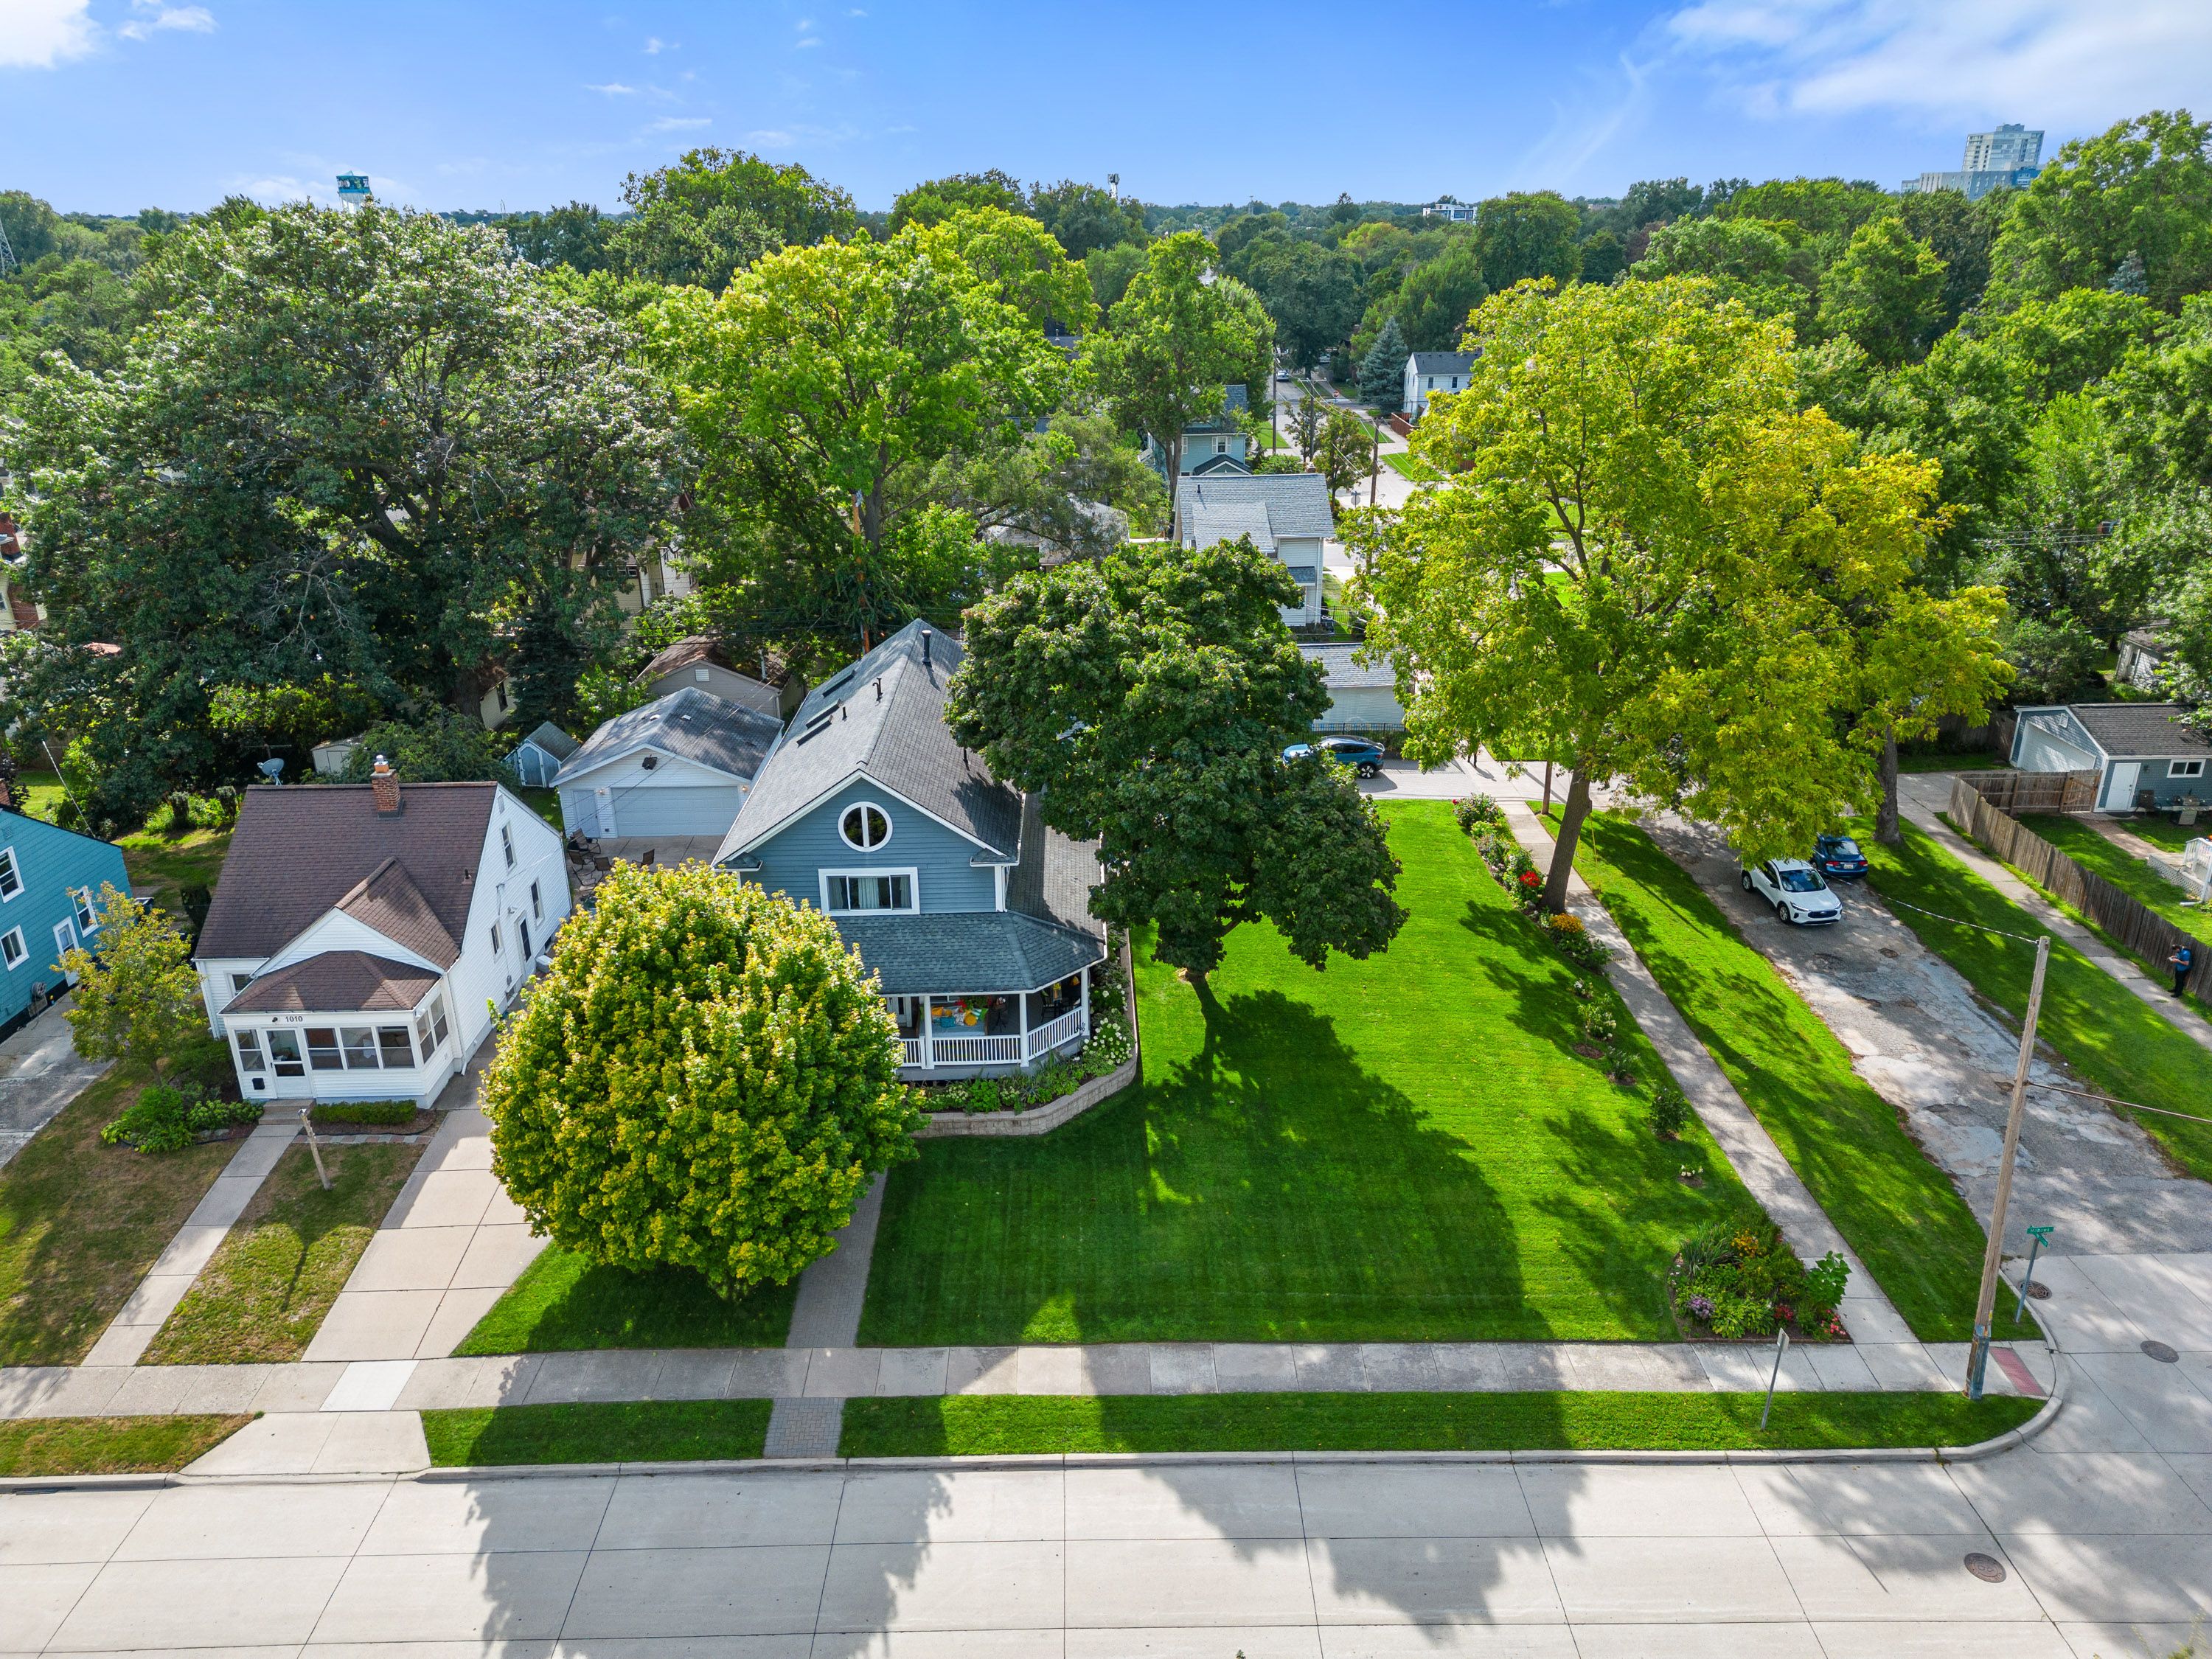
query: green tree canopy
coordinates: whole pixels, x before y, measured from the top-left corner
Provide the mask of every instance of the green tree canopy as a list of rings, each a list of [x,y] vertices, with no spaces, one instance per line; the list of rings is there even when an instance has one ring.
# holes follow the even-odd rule
[[[1098,185],[1065,179],[1053,185],[1032,184],[1029,208],[1060,244],[1070,258],[1082,262],[1094,252],[1127,243],[1141,244],[1146,240],[1143,207],[1133,200],[1116,200],[1113,194]]]
[[[1716,218],[1790,221],[1810,235],[1827,237],[1839,248],[1861,225],[1894,209],[1891,197],[1875,185],[1831,178],[1777,179],[1737,190],[1711,210]]]
[[[1030,210],[1029,200],[1018,180],[994,168],[981,173],[960,173],[918,184],[900,193],[894,200],[889,228],[894,234],[909,223],[938,224],[960,212],[981,208],[994,208],[1009,214],[1027,215]]]
[[[1869,221],[1853,233],[1844,253],[1829,270],[1822,286],[1819,311],[1820,323],[1829,334],[1851,337],[1879,365],[1893,366],[1923,356],[1942,323],[1945,268],[1930,249],[1911,235],[1898,217],[1884,216]]]
[[[1376,815],[1344,772],[1315,758],[1286,766],[1279,751],[1328,707],[1319,666],[1303,659],[1279,614],[1299,597],[1285,568],[1242,539],[1194,552],[1160,544],[1131,545],[1102,559],[1019,577],[969,612],[965,664],[951,685],[947,716],[960,742],[981,750],[996,775],[1042,797],[1046,821],[1070,836],[1100,839],[1106,878],[1091,899],[1094,914],[1126,929],[1155,922],[1158,957],[1202,979],[1219,961],[1226,933],[1239,921],[1266,918],[1279,927],[1294,955],[1319,969],[1331,949],[1360,958],[1387,945],[1404,918],[1390,895],[1397,869]]]
[[[799,163],[776,165],[744,151],[707,147],[688,151],[676,163],[626,179],[621,193],[625,203],[643,217],[664,202],[699,220],[714,222],[718,212],[752,216],[784,246],[809,246],[830,237],[850,236],[854,225],[854,204],[846,191],[815,177]]]
[[[1248,241],[1229,262],[1231,269],[1257,294],[1274,324],[1275,337],[1299,367],[1311,367],[1328,350],[1347,340],[1364,308],[1363,280],[1358,263],[1352,257],[1312,242],[1272,233]]]
[[[1407,350],[1455,350],[1472,313],[1491,292],[1484,276],[1480,249],[1464,240],[1437,258],[1416,266],[1405,276],[1390,313],[1397,321]]]
[[[2197,122],[2185,111],[2152,111],[2090,138],[2069,142],[2014,201],[1993,253],[1992,300],[2002,307],[2028,299],[2052,299],[2069,289],[2103,289],[2131,254],[2141,257],[2149,299],[2161,310],[2176,312],[2184,298],[2212,286],[2212,125]]]
[[[100,925],[96,949],[74,948],[58,965],[77,978],[65,1015],[77,1053],[93,1060],[118,1060],[149,1074],[174,1066],[209,1043],[207,1018],[189,939],[168,918],[110,884],[103,884],[100,896]]]
[[[1580,271],[1579,216],[1574,207],[1553,191],[1514,192],[1479,204],[1474,222],[1474,237],[1485,283],[1492,293],[1502,291],[1524,278],[1549,277],[1562,284],[1574,280]]]
[[[1405,368],[1410,353],[1395,316],[1385,323],[1374,344],[1360,363],[1358,380],[1361,398],[1379,411],[1386,414],[1398,411],[1402,406]]]
[[[555,947],[552,964],[502,1030],[483,1086],[496,1174],[535,1229],[563,1247],[631,1272],[690,1267],[724,1297],[785,1282],[826,1251],[877,1175],[913,1153],[910,1134],[920,1120],[897,1077],[896,1030],[872,981],[826,917],[720,870],[696,866],[653,870],[624,863],[599,886],[594,908],[570,918]]]
[[[1694,276],[1709,279],[1721,295],[1740,300],[1756,317],[1787,319],[1799,335],[1803,335],[1813,313],[1816,274],[1812,256],[1792,240],[1795,228],[1749,218],[1682,219],[1662,227],[1650,236],[1644,256],[1634,268],[1638,277]]]

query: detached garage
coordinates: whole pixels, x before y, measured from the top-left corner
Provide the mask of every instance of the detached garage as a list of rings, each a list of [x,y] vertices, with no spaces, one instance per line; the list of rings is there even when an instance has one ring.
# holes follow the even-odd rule
[[[776,718],[698,690],[686,688],[607,721],[568,760],[554,779],[566,828],[597,838],[720,836],[728,831],[761,765],[781,733]]]

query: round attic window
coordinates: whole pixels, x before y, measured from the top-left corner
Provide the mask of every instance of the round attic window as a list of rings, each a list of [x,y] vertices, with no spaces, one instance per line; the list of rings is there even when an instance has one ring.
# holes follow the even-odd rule
[[[840,834],[848,844],[859,850],[869,851],[882,847],[890,836],[890,823],[883,809],[872,803],[860,803],[848,809],[840,819]]]

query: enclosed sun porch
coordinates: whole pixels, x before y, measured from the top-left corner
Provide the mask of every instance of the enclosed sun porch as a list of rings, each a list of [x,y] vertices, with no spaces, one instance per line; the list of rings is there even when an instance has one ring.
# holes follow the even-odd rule
[[[1089,1038],[1091,1029],[1091,969],[1106,959],[1103,941],[1074,929],[1006,912],[976,915],[867,919],[838,918],[839,927],[876,975],[902,1046],[902,1074],[909,1081],[950,1081],[969,1076],[1030,1070],[1055,1055],[1073,1055]]]
[[[410,1100],[421,1108],[434,1101],[461,1062],[442,975],[410,964],[356,952],[320,955],[253,981],[222,1013],[243,1100],[313,1103]]]

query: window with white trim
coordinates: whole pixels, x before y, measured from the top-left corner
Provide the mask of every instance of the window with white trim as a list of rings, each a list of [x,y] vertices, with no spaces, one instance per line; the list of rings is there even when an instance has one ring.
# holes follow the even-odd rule
[[[0,902],[11,901],[23,892],[23,884],[15,849],[11,846],[0,849]]]
[[[21,927],[0,935],[0,964],[11,970],[20,966],[27,958],[28,954]]]
[[[532,880],[530,890],[533,917],[542,922],[544,915],[540,882]]]
[[[240,1073],[249,1075],[259,1075],[267,1070],[258,1031],[252,1027],[237,1031],[234,1036]]]
[[[915,898],[918,872],[911,869],[894,871],[821,872],[823,912],[831,915],[864,914],[872,912],[915,912],[918,908]]]
[[[846,843],[858,850],[871,851],[884,846],[891,836],[891,823],[884,810],[872,802],[860,802],[848,808],[841,816],[839,825],[840,835]]]
[[[424,1063],[446,1042],[449,1029],[444,999],[439,994],[420,1009],[416,1015],[416,1034]]]
[[[2169,777],[2185,778],[2203,777],[2204,771],[2204,762],[2202,758],[2183,761],[2179,760],[2169,762]]]
[[[495,955],[502,953],[504,947],[499,924],[495,921],[489,925],[489,939],[491,948]]]
[[[92,890],[88,887],[75,890],[72,896],[77,924],[82,932],[88,933],[96,931],[100,925],[100,913]]]
[[[506,867],[511,870],[515,866],[516,860],[510,824],[501,823],[500,827],[501,837]]]
[[[268,1047],[275,1073],[281,1078],[300,1078],[305,1075],[305,1066],[301,1055],[298,1031],[281,1028],[270,1030],[267,1034]]]

